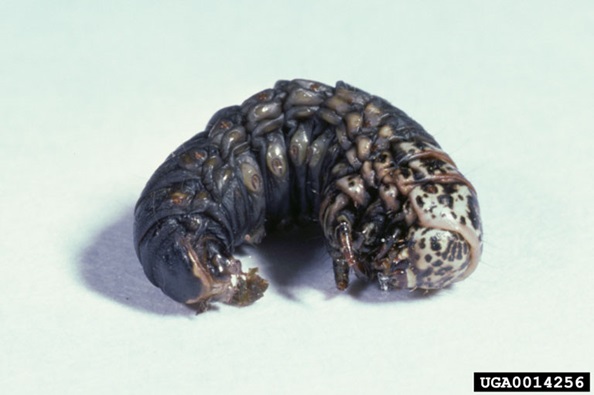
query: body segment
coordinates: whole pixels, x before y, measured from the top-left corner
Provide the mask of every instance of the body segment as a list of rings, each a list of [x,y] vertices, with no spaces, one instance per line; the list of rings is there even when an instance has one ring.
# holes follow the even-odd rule
[[[481,227],[476,191],[457,169],[453,161],[420,125],[384,100],[340,82],[334,87],[307,80],[278,81],[273,89],[264,90],[248,99],[241,105],[222,109],[213,116],[206,129],[185,143],[170,156],[149,181],[136,206],[135,241],[138,256],[149,279],[175,300],[186,303],[204,303],[215,300],[245,306],[260,298],[268,285],[253,269],[244,273],[238,260],[233,257],[233,248],[245,242],[258,243],[270,229],[291,222],[318,221],[322,227],[333,263],[337,288],[346,289],[351,271],[366,279],[377,279],[382,289],[397,287],[430,289],[441,288],[466,277],[475,269],[481,254]]]

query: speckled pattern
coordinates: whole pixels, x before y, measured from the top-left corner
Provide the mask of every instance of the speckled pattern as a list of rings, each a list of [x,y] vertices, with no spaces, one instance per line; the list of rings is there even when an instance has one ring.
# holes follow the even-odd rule
[[[244,272],[239,261],[232,256],[233,248],[245,242],[258,243],[267,231],[293,223],[320,221],[332,261],[338,289],[347,289],[351,271],[363,278],[377,280],[381,288],[442,288],[471,274],[479,263],[482,247],[482,232],[476,192],[451,159],[421,126],[385,100],[340,82],[333,88],[312,80],[278,81],[275,87],[255,94],[241,105],[224,108],[215,114],[205,129],[176,150],[155,173],[146,186],[136,207],[135,238],[137,254],[149,279],[176,301],[205,305],[216,300],[237,305],[248,305],[261,297],[268,285],[254,269]]]

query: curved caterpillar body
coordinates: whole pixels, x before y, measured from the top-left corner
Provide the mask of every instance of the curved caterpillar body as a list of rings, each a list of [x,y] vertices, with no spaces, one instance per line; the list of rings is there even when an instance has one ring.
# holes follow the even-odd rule
[[[268,285],[253,268],[244,273],[240,261],[232,256],[235,247],[245,242],[258,243],[267,230],[290,222],[317,221],[321,224],[332,261],[337,288],[347,289],[350,271],[361,277],[378,281],[381,289],[400,288],[438,289],[465,278],[475,270],[482,251],[482,232],[476,193],[469,181],[458,171],[453,161],[421,126],[387,101],[340,82],[333,88],[313,80],[278,81],[274,88],[255,94],[241,105],[224,108],[214,115],[203,132],[196,135],[172,153],[149,180],[136,206],[134,235],[136,251],[147,277],[166,294],[177,301],[191,304],[218,301],[241,306],[250,304],[262,296]]]

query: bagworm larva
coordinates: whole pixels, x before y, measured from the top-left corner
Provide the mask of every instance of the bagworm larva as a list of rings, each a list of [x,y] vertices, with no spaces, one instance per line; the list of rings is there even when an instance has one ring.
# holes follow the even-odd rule
[[[251,304],[262,296],[268,285],[253,268],[244,273],[239,260],[233,257],[234,248],[245,242],[258,243],[266,233],[281,224],[318,221],[322,228],[333,264],[336,286],[342,290],[347,288],[351,271],[364,278],[377,280],[381,289],[400,288],[438,289],[465,278],[476,269],[482,250],[482,230],[476,192],[471,184],[458,170],[452,159],[420,125],[385,100],[340,82],[333,88],[318,82],[299,80],[277,82],[274,88],[257,93],[239,106],[226,107],[214,115],[203,132],[196,135],[172,153],[149,180],[136,206],[134,235],[136,251],[147,277],[167,295],[179,302],[205,305],[214,300],[241,306]]]

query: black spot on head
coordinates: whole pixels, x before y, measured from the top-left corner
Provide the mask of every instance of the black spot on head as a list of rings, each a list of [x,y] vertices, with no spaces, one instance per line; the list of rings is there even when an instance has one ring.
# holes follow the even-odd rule
[[[443,189],[445,194],[453,195],[458,192],[458,191],[460,184],[453,183],[449,183],[447,184],[442,184]]]
[[[457,247],[456,259],[458,260],[462,260],[463,247],[459,244],[457,244],[458,249]],[[466,243],[461,243],[464,245],[466,245]]]
[[[443,265],[443,261],[441,259],[437,259],[439,260],[434,261],[432,265],[435,267],[438,267]]]
[[[430,240],[431,245],[431,249],[434,251],[440,251],[441,249],[441,245],[438,238],[436,236],[432,236]]]
[[[430,254],[426,254],[425,257],[425,261],[428,263],[430,263],[432,259],[432,256]]]
[[[421,238],[419,242],[419,246],[421,249],[425,249],[426,245],[425,238]]]
[[[432,158],[428,158],[421,160],[422,166],[424,166],[429,174],[434,174],[434,173],[442,168],[444,164],[444,162],[438,159]]]
[[[443,257],[449,261],[453,260],[452,255],[453,255],[452,252],[453,247],[455,247],[455,243],[453,240],[449,239],[445,248],[443,251]]]
[[[453,200],[451,196],[451,195],[446,194],[442,194],[437,197],[439,203],[446,206],[451,209],[453,208]]]
[[[467,198],[468,203],[468,207],[469,217],[472,224],[473,228],[477,230],[480,229],[480,219],[478,211],[478,204],[477,200],[474,195],[469,195],[468,200]]]
[[[466,225],[466,220],[464,216],[461,216],[460,218],[460,222],[462,225]]]
[[[457,254],[457,252],[459,248],[458,243],[452,242],[448,245],[448,247],[447,260],[451,262],[454,261]]]
[[[431,266],[426,269],[422,270],[419,270],[416,274],[417,279],[425,277],[430,277],[433,272],[433,266],[432,268]]]
[[[420,197],[422,196],[417,196],[416,198],[416,202],[419,207],[423,207],[424,206],[424,202],[422,198]]]

